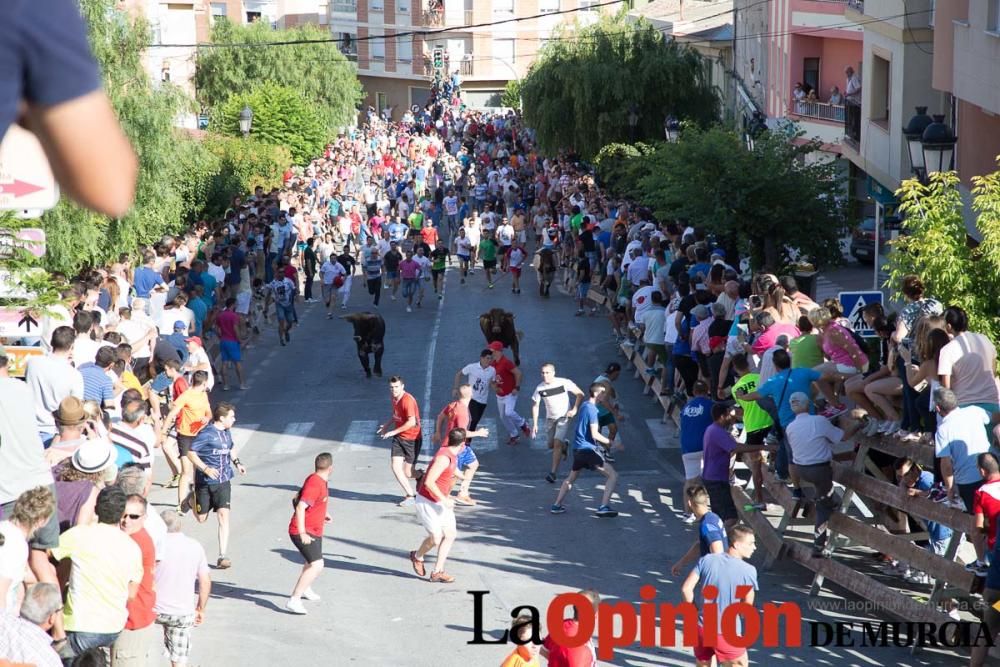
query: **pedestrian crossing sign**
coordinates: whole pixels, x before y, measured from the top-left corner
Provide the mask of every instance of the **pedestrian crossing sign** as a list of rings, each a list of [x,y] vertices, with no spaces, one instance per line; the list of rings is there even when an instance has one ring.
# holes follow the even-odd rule
[[[879,291],[865,291],[863,292],[840,292],[838,296],[845,318],[849,321],[854,331],[863,336],[875,336],[876,332],[869,328],[863,317],[863,311],[866,306],[873,303],[883,303],[883,293]]]

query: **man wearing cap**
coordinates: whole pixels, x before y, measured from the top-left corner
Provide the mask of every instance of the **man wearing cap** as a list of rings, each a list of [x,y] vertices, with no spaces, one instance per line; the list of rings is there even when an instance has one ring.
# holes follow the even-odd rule
[[[520,388],[522,377],[520,369],[508,358],[503,353],[503,344],[497,340],[487,346],[493,354],[492,365],[496,372],[496,400],[501,423],[506,429],[509,435],[508,445],[515,445],[519,437],[518,430],[530,438],[531,432],[526,420],[516,412],[517,394]]]
[[[201,338],[197,336],[192,336],[185,339],[188,353],[188,357],[183,366],[183,369],[186,374],[191,375],[198,371],[204,371],[207,375],[207,390],[210,394],[214,386],[214,374],[210,360],[204,346]]]
[[[791,452],[792,465],[790,469],[796,496],[802,498],[799,483],[802,479],[816,488],[814,541],[813,552],[814,557],[828,556],[829,552],[825,551],[827,540],[827,523],[831,515],[839,508],[841,501],[834,493],[832,468],[833,446],[838,443],[850,440],[860,429],[864,422],[855,420],[845,431],[836,427],[826,417],[809,414],[810,398],[807,393],[796,391],[790,395],[789,402],[795,417],[784,429]]]

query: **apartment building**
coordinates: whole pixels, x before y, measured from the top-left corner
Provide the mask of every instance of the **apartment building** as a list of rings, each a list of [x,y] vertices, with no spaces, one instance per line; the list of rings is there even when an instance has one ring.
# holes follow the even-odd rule
[[[472,106],[497,106],[503,89],[508,81],[522,78],[556,27],[564,21],[578,19],[584,22],[597,17],[597,11],[590,9],[598,0],[330,0],[329,26],[332,34],[342,40],[341,49],[357,62],[359,77],[367,94],[367,103],[380,111],[388,107],[397,120],[408,107],[427,101],[432,70],[431,55],[439,46],[447,56],[446,69],[460,75],[466,103]],[[582,10],[562,15],[555,13],[570,9]],[[530,19],[524,17],[553,14]]]
[[[758,0],[733,0],[734,43],[733,66],[733,101],[736,121],[743,126],[747,126],[755,112],[763,113],[766,107],[766,92],[768,88],[769,72],[771,12],[769,3],[763,3]]]
[[[961,188],[966,204],[966,223],[970,233],[979,236],[975,227],[975,216],[969,205],[971,177],[997,171],[996,159],[1000,152],[1000,67],[1000,0],[949,0],[937,4],[932,16],[934,30],[933,47],[932,85],[935,90],[949,94],[953,99],[949,123],[959,138],[954,153],[955,167],[961,179]]]

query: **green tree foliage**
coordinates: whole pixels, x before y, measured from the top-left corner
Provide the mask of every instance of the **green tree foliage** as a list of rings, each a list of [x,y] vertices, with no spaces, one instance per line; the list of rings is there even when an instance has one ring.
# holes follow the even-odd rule
[[[233,93],[223,104],[213,107],[210,119],[209,129],[217,133],[235,136],[240,135],[239,116],[244,106],[249,106],[253,111],[251,134],[256,140],[269,144],[288,147],[295,162],[303,164],[322,153],[328,139],[332,136],[316,106],[293,88],[269,83],[262,83],[250,90]]]
[[[640,174],[645,175],[645,167],[650,163],[646,160],[634,159],[647,156],[655,151],[655,146],[641,142],[635,144],[613,143],[602,147],[594,159],[594,166],[596,175],[602,187],[610,191],[630,198],[635,193],[625,191],[638,183]]]
[[[218,168],[206,185],[205,208],[200,216],[210,217],[221,215],[230,204],[234,194],[251,192],[259,185],[267,191],[281,186],[284,171],[292,162],[291,154],[286,147],[263,143],[253,138],[246,139],[215,136],[205,141],[207,149],[218,161]]]
[[[947,305],[961,306],[969,315],[971,329],[986,334],[996,343],[1000,343],[1000,171],[973,178],[973,208],[978,214],[977,226],[984,236],[981,244],[970,242],[963,216],[963,204],[957,173],[932,173],[927,187],[913,179],[904,182],[897,194],[904,217],[902,223],[903,234],[893,241],[889,262],[889,279],[887,286],[900,286],[904,275],[916,274],[924,281],[927,293]]]
[[[522,81],[515,79],[509,80],[501,94],[501,105],[508,108],[517,109],[521,109],[521,103]]]
[[[195,79],[199,104],[209,108],[225,103],[232,94],[251,89],[261,81],[292,88],[301,93],[320,114],[327,129],[348,124],[357,114],[357,108],[364,96],[354,65],[340,51],[336,43],[329,42],[330,32],[317,26],[308,25],[286,30],[273,30],[264,22],[255,22],[242,27],[221,19],[213,26],[212,39],[213,44],[244,44],[249,46],[227,47],[202,47],[198,54]],[[267,46],[262,44],[278,42],[299,42],[308,40],[316,43]]]
[[[783,136],[765,134],[756,140],[754,151],[748,151],[737,133],[719,128],[704,130],[688,127],[677,144],[659,143],[653,151],[631,157],[628,151],[603,157],[597,171],[604,178],[612,177],[612,192],[633,198],[653,211],[661,220],[684,218],[692,224],[729,239],[748,250],[754,267],[780,270],[791,260],[791,254],[807,257],[818,265],[836,264],[842,258],[838,240],[847,232],[841,200],[844,186],[833,163],[811,161],[808,156],[821,148],[815,141],[796,145]]]
[[[523,82],[522,93],[526,123],[536,129],[540,147],[549,154],[570,147],[586,158],[594,156],[603,145],[628,140],[631,135],[628,118],[630,108],[635,105],[639,115],[634,137],[647,140],[663,138],[663,121],[669,113],[699,125],[707,125],[718,117],[719,103],[717,95],[706,79],[703,57],[690,48],[664,38],[662,34],[646,21],[632,22],[621,13],[613,17],[604,16],[594,25],[557,36],[549,42]]]

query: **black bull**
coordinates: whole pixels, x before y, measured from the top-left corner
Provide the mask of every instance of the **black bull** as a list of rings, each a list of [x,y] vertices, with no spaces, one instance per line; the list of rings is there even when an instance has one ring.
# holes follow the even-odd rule
[[[369,355],[374,355],[374,372],[377,376],[382,377],[382,368],[381,363],[384,351],[385,321],[380,315],[369,312],[361,312],[340,317],[354,326],[354,339],[357,345],[358,356],[367,377],[372,377],[372,370],[369,363]]]
[[[539,294],[548,298],[551,285],[554,279],[557,268],[554,252],[550,249],[546,248],[539,252],[539,265],[538,269],[539,279]]]
[[[502,309],[495,308],[480,316],[480,322],[481,328],[487,343],[498,341],[506,348],[510,348],[516,365],[520,365],[519,350],[519,339],[524,334],[515,329],[513,314]]]

